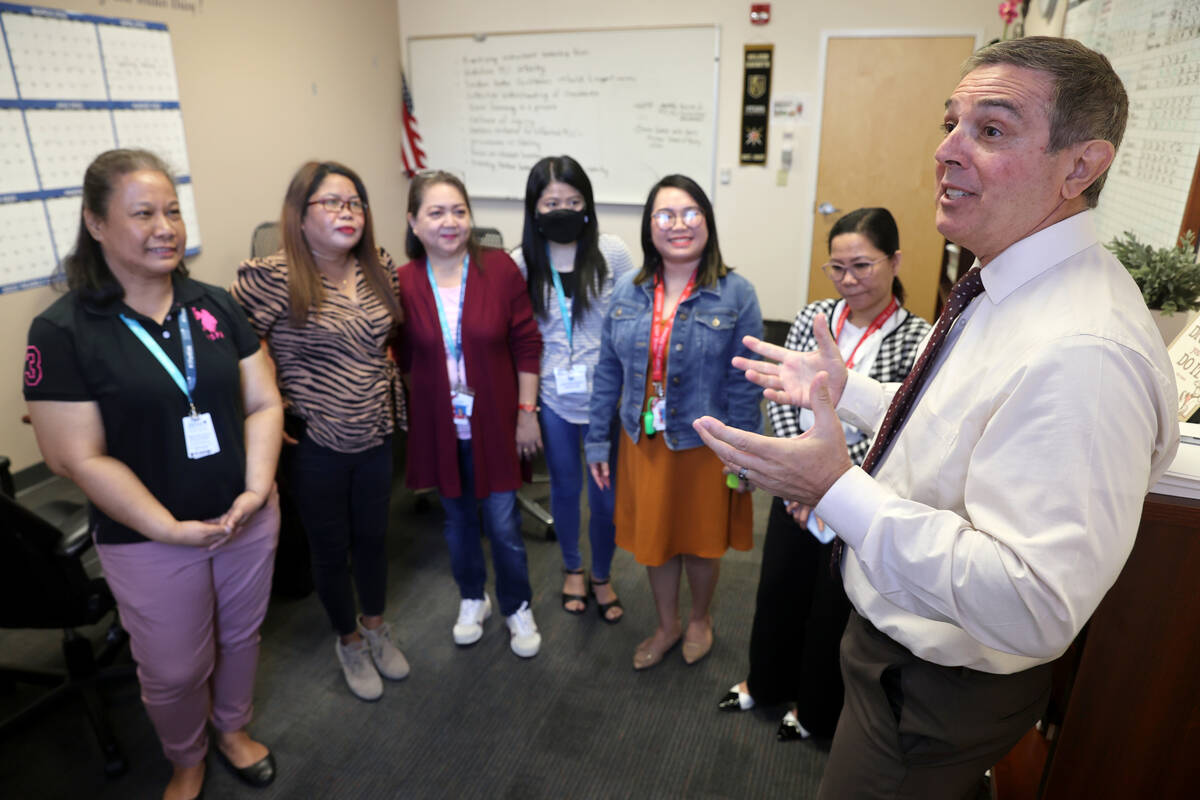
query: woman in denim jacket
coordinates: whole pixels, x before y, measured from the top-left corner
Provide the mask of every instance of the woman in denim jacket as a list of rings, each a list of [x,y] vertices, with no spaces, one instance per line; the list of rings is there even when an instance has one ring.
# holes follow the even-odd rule
[[[716,587],[720,558],[728,547],[746,551],[752,547],[752,509],[748,485],[725,477],[722,464],[702,443],[690,423],[705,414],[754,431],[761,427],[760,393],[729,360],[749,352],[741,343],[744,335],[761,336],[761,314],[753,287],[722,262],[711,202],[692,179],[673,174],[660,180],[650,192],[642,219],[643,268],[630,280],[623,280],[616,289],[602,330],[601,353],[594,377],[585,450],[593,480],[602,488],[610,484],[608,421],[618,412],[624,435],[617,462],[616,542],[646,565],[658,616],[657,630],[634,651],[634,669],[654,667],[682,637],[684,661],[692,665],[710,652],[713,636],[709,606]],[[685,631],[679,616],[678,593],[682,571],[686,571],[693,601]]]

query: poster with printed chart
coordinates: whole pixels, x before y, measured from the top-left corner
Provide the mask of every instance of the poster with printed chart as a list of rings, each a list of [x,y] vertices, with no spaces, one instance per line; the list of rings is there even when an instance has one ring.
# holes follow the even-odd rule
[[[0,2],[0,293],[47,284],[60,260],[73,248],[79,225],[84,170],[99,153],[115,148],[142,148],[156,153],[166,162],[176,179],[182,213],[188,232],[187,256],[198,254],[201,242],[170,35],[163,23],[110,17]]]
[[[1173,247],[1178,239],[1200,147],[1200,3],[1195,0],[1073,0],[1067,11],[1064,34],[1106,55],[1123,83],[1129,98],[1129,117],[1121,147],[1109,171],[1096,213],[1101,240],[1107,242],[1128,230],[1152,247]]]

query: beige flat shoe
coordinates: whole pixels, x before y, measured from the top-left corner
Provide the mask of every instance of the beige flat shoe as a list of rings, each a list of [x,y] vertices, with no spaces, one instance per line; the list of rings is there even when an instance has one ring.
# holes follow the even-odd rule
[[[640,643],[635,652],[633,659],[633,668],[640,671],[651,668],[661,662],[666,654],[680,642],[681,636],[677,637],[665,647],[660,649],[654,647],[655,636]]]
[[[687,665],[694,665],[707,656],[713,647],[714,639],[712,627],[710,619],[706,637],[700,641],[689,640],[685,638],[682,649],[683,659]]]

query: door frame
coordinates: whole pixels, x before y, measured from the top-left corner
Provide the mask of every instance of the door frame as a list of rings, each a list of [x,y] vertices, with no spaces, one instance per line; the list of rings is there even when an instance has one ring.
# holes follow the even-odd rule
[[[814,116],[815,133],[810,148],[809,161],[813,166],[809,193],[811,198],[808,211],[810,239],[815,228],[812,222],[819,200],[817,196],[820,173],[820,149],[824,119],[824,107],[829,39],[835,38],[916,38],[939,37],[973,37],[975,51],[985,44],[983,27],[972,28],[866,28],[821,30],[819,38],[818,56],[818,79],[817,106]],[[808,301],[807,295],[813,267],[811,256],[813,245],[812,241],[804,257],[807,262],[803,278],[799,286],[798,308],[802,308]]]

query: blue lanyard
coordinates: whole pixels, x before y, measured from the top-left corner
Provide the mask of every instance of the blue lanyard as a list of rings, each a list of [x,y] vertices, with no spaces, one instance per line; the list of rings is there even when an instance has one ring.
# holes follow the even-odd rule
[[[187,398],[192,417],[197,415],[192,394],[197,382],[196,357],[188,320],[186,307],[179,307],[178,325],[186,373],[186,383],[183,375],[157,342],[148,334],[139,322],[122,313],[118,316],[159,362]]]
[[[469,262],[469,254],[465,254],[463,259],[459,301],[458,305],[457,336],[452,338],[440,292],[436,282],[432,268],[426,258],[427,275],[435,301],[439,319],[442,330],[444,344],[447,354],[456,364],[461,356],[462,330],[462,323]]]
[[[546,248],[547,262],[557,296],[560,313],[562,317],[568,343],[569,350],[573,355],[573,343],[572,318],[565,299],[561,279],[551,260],[549,245],[547,243]]]

